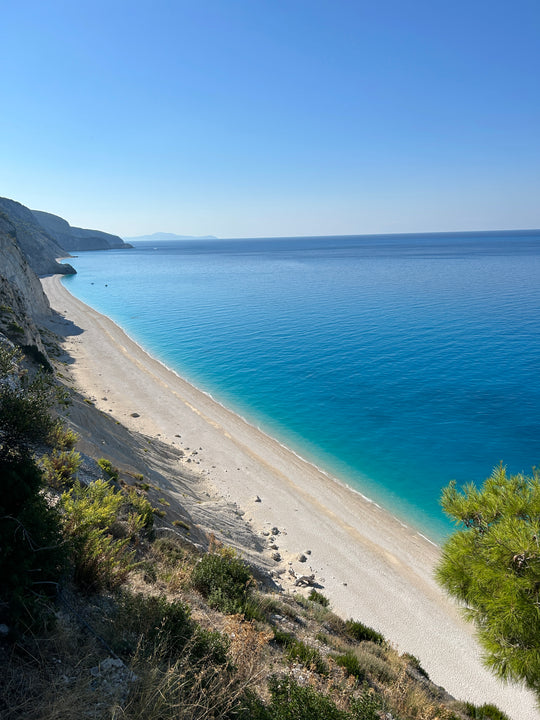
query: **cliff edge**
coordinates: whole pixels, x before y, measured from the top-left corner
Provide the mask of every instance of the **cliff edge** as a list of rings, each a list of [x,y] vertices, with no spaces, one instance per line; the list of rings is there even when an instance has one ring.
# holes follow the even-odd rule
[[[132,246],[123,241],[119,236],[96,230],[73,227],[64,219],[48,212],[33,210],[31,212],[37,222],[64,250],[71,251],[99,250],[128,248]]]

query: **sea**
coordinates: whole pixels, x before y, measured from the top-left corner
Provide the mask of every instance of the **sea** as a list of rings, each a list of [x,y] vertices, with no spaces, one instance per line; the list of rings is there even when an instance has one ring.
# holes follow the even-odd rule
[[[540,459],[540,231],[157,241],[136,242],[132,249],[84,252],[68,260],[78,272],[63,279],[69,292],[111,318],[152,355],[205,392],[327,472],[438,543],[448,536],[453,526],[440,509],[441,490],[450,482],[481,484],[501,462],[509,472],[530,474]]]

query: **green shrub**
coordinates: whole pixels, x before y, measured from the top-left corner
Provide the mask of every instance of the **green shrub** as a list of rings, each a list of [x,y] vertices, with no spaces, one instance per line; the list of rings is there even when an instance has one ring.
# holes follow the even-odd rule
[[[75,446],[78,439],[78,435],[65,425],[63,421],[57,419],[49,434],[48,440],[56,449],[63,450],[72,450]]]
[[[66,403],[66,393],[62,388],[54,384],[53,378],[40,371],[32,378],[19,367],[22,357],[21,352],[0,342],[0,395],[0,452],[19,453],[29,449],[32,442],[45,440],[55,423],[51,415],[51,406]]]
[[[41,472],[34,461],[29,455],[17,457],[3,457],[0,453],[0,516],[2,520],[0,524],[0,605],[7,609],[7,621],[17,627],[33,625],[40,615],[41,599],[55,592],[57,582],[66,563],[66,550],[63,544],[60,531],[60,519],[57,510],[50,507],[40,491],[43,484]]]
[[[96,591],[107,588],[112,589],[122,584],[134,566],[134,553],[128,550],[129,538],[119,540],[113,538],[109,531],[117,519],[120,507],[124,501],[123,495],[103,480],[98,480],[85,487],[77,481],[72,489],[62,495],[60,504],[64,512],[63,516],[65,533],[70,541],[75,583],[85,591]]]
[[[274,636],[273,640],[279,645],[285,647],[289,646],[295,639],[294,635],[291,633],[283,631],[278,628],[274,628],[273,632]]]
[[[358,621],[357,622],[351,619],[346,621],[345,626],[345,633],[351,638],[359,642],[367,640],[379,644],[385,644],[386,641],[383,635],[371,628]]]
[[[321,593],[317,592],[315,589],[312,589],[308,597],[309,600],[318,604],[324,607],[328,607],[330,603],[329,599]]]
[[[50,486],[57,489],[61,489],[72,484],[74,480],[82,462],[80,454],[75,451],[54,450],[50,455],[44,455],[41,459],[41,463],[44,473],[45,482]]]
[[[0,606],[11,624],[18,626],[32,624],[38,619],[41,598],[49,591],[54,591],[64,563],[65,551],[61,540],[59,513],[49,506],[42,493],[44,485],[42,473],[32,456],[32,443],[45,440],[54,423],[50,411],[56,400],[62,397],[50,378],[38,373],[32,380],[21,368],[22,352],[4,341],[0,343],[0,577]]]
[[[361,666],[357,656],[352,651],[348,651],[346,654],[333,656],[336,664],[344,668],[348,674],[352,675],[360,681],[366,680],[366,673],[363,667]]]
[[[322,675],[327,674],[328,670],[327,666],[320,653],[317,649],[312,647],[297,639],[296,639],[286,647],[286,657],[292,661],[298,661],[307,667],[312,669]]]
[[[368,675],[383,682],[388,683],[394,680],[396,676],[395,671],[390,664],[385,658],[379,646],[371,642],[363,642],[360,646],[348,651],[344,654],[335,657],[336,663],[346,669],[348,673],[362,680],[366,679]]]
[[[71,537],[73,552],[74,581],[84,592],[98,592],[105,589],[112,590],[121,586],[126,580],[131,570],[135,569],[134,552],[128,549],[129,539],[118,540],[109,535],[102,529],[95,528]]]
[[[302,641],[297,639],[293,634],[285,632],[275,628],[274,631],[274,641],[285,649],[285,655],[291,662],[298,661],[322,675],[327,674],[328,670],[327,666],[320,653],[317,649],[309,646]]]
[[[494,705],[490,704],[485,704],[480,707],[468,702],[465,705],[465,709],[471,720],[509,720],[508,716]]]
[[[123,592],[120,596],[111,628],[109,632],[113,646],[117,652],[131,656],[137,653],[139,659],[159,659],[173,662],[188,652],[192,662],[202,661],[220,666],[226,663],[229,644],[228,638],[215,631],[209,631],[202,628],[191,618],[191,610],[187,604],[179,600],[168,601],[165,597]]]
[[[124,592],[120,595],[113,627],[113,641],[117,651],[132,654],[137,650],[145,657],[152,657],[158,648],[162,657],[173,658],[179,655],[193,633],[193,624],[189,607],[181,601],[168,602],[164,597],[149,596]]]
[[[61,496],[61,503],[66,515],[66,525],[71,532],[83,532],[87,529],[98,528],[109,529],[118,516],[119,509],[124,501],[122,495],[118,492],[107,482],[103,480],[98,480],[85,486],[78,482],[68,491]]]
[[[151,504],[146,497],[140,494],[133,488],[128,488],[125,494],[126,495],[128,507],[132,508],[140,518],[141,525],[147,530],[152,528],[154,521],[154,510]]]
[[[261,714],[251,716],[259,720],[349,720],[352,715],[338,709],[330,699],[309,686],[301,686],[291,677],[274,677],[270,678],[269,685],[271,700],[267,707],[263,709]],[[263,714],[265,709],[267,714]]]
[[[226,613],[239,613],[243,612],[254,581],[250,571],[242,560],[230,549],[224,549],[204,555],[194,569],[192,578],[193,586],[207,598],[209,605]]]
[[[174,520],[172,524],[176,527],[180,527],[185,530],[189,533],[190,531],[190,526],[185,522],[181,520]]]
[[[227,655],[229,647],[229,639],[217,631],[212,631],[205,629],[200,626],[197,626],[193,635],[189,648],[192,659],[209,662],[210,664],[223,665],[227,663],[228,659]]]
[[[187,553],[186,549],[179,544],[175,539],[166,537],[157,539],[152,545],[153,552],[157,556],[159,560],[167,566],[172,568],[179,563],[183,562],[186,557]]]
[[[381,712],[384,703],[381,697],[373,690],[365,686],[361,696],[352,700],[351,705],[352,717],[356,720],[378,720],[382,717]]]
[[[429,676],[427,672],[421,665],[419,659],[415,656],[409,653],[405,653],[401,656],[407,660],[410,665],[420,674],[427,679],[429,679]]]
[[[16,322],[15,321],[11,321],[7,323],[7,329],[10,333],[17,334],[17,335],[24,334],[24,330],[22,326]]]
[[[107,478],[113,482],[117,482],[119,478],[119,472],[117,468],[108,460],[104,458],[100,458],[97,462]]]

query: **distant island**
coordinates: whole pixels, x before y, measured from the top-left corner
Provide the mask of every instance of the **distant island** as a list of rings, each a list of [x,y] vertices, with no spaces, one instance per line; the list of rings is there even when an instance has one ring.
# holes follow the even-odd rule
[[[186,235],[182,235],[171,233],[157,232],[152,234],[130,237],[124,237],[123,240],[127,243],[141,241],[164,241],[187,240],[212,240],[219,239],[215,236],[211,235],[200,236]]]

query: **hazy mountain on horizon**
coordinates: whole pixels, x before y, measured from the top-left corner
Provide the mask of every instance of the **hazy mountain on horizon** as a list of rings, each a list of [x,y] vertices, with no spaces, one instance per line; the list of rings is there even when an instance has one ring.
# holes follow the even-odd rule
[[[122,238],[127,242],[138,241],[161,241],[184,240],[200,240],[219,239],[215,236],[211,235],[200,236],[186,235],[182,235],[171,233],[157,232],[153,234]]]

